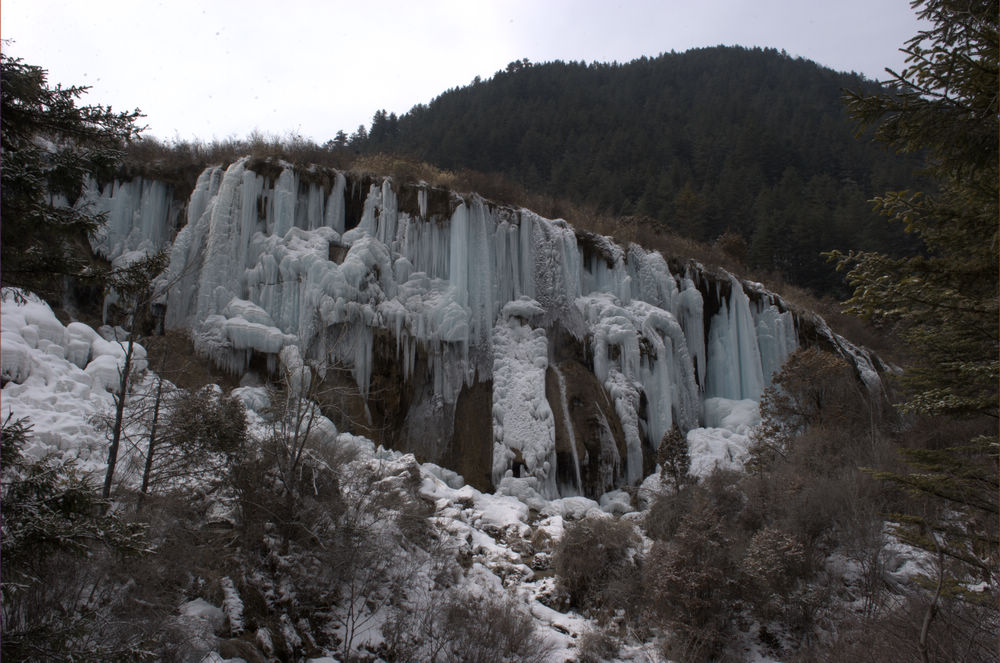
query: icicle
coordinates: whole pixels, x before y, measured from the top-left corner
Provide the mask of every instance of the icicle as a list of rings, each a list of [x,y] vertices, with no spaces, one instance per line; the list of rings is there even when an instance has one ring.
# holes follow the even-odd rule
[[[298,178],[291,167],[286,167],[282,171],[274,188],[274,209],[273,226],[269,233],[280,237],[285,235],[295,225],[298,188]]]
[[[318,184],[314,183],[309,186],[308,197],[306,203],[304,228],[307,230],[312,230],[325,225],[324,202],[322,192]]]
[[[456,302],[462,306],[466,306],[468,302],[468,235],[469,215],[467,205],[463,202],[456,209],[451,218],[450,227],[450,251],[448,275],[447,277],[454,291]]]
[[[177,224],[178,215],[172,204],[171,187],[164,182],[139,178],[128,181],[115,181],[107,184],[101,192],[92,180],[86,182],[81,204],[90,204],[95,211],[107,214],[107,222],[98,228],[91,240],[92,249],[97,253],[111,262],[128,253],[151,253],[166,247]]]
[[[427,220],[428,208],[428,191],[426,185],[422,185],[418,190],[418,208],[420,217]]]
[[[731,294],[729,299],[712,319],[709,332],[708,355],[708,376],[706,393],[710,397],[720,397],[736,400],[749,399],[758,400],[765,384],[757,338],[757,332],[749,307],[749,300],[740,283],[735,277],[730,277]]]
[[[765,381],[769,383],[774,373],[778,371],[797,346],[797,335],[793,316],[789,311],[782,312],[774,304],[761,300],[755,309],[755,315],[758,343],[760,348],[762,369]]]
[[[346,179],[342,173],[338,172],[336,174],[334,185],[326,203],[326,208],[324,216],[324,225],[332,229],[340,235],[344,235],[345,221],[345,199]]]
[[[678,318],[684,331],[687,346],[695,369],[700,390],[704,392],[706,385],[706,347],[705,343],[703,309],[704,305],[702,295],[690,279],[684,278],[684,290],[680,294],[678,308]]]

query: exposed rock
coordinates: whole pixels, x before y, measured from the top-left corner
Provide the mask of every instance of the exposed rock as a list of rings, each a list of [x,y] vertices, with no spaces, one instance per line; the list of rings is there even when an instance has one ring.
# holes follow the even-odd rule
[[[556,370],[551,367],[546,376],[546,394],[555,415],[556,441],[560,486],[573,485],[575,481],[571,443],[575,445],[580,472],[581,494],[594,499],[615,487],[620,480],[623,469],[622,460],[626,454],[624,433],[619,418],[604,389],[590,370],[576,360],[563,360],[555,366],[562,374],[566,392],[565,397],[570,425],[574,434],[571,441],[563,408]]]
[[[465,387],[460,394],[455,408],[454,421],[454,432],[442,464],[453,469],[463,476],[466,482],[477,489],[486,491],[492,489],[492,422],[490,414],[492,405],[492,382],[478,382],[470,387]]]

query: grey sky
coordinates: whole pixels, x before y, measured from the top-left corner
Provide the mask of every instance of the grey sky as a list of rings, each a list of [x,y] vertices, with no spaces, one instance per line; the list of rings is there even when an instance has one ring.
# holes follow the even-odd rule
[[[349,134],[381,108],[400,114],[450,88],[465,85],[478,75],[485,79],[514,59],[619,61],[718,44],[774,47],[841,71],[856,71],[876,80],[884,78],[884,67],[903,68],[901,46],[919,27],[908,0],[388,0],[374,3],[304,0],[4,0],[1,37],[12,40],[5,51],[49,70],[50,82],[93,86],[85,101],[112,105],[117,109],[141,108],[150,134],[163,138],[206,139],[245,136],[253,130],[282,135],[292,131],[322,143],[342,128]]]

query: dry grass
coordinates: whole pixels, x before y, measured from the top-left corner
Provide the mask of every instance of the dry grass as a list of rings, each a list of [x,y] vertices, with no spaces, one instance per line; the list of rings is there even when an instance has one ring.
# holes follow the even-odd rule
[[[349,168],[355,156],[348,150],[324,147],[293,133],[283,136],[255,132],[246,138],[228,138],[209,142],[178,139],[165,141],[150,137],[140,139],[130,145],[125,160],[126,166],[140,167],[150,165],[155,168],[179,166],[194,164],[203,168],[208,165],[224,165],[244,156],[281,159],[297,164],[313,164],[324,167],[343,169]]]
[[[402,184],[413,184],[424,182],[432,186],[456,190],[461,189],[457,176],[453,172],[440,169],[430,164],[402,157],[380,153],[373,155],[358,156],[352,163],[350,171],[356,175],[391,176],[395,182]]]
[[[345,149],[336,149],[320,146],[295,134],[280,136],[255,132],[245,139],[230,138],[208,142],[183,140],[162,141],[155,138],[143,138],[129,145],[124,162],[124,174],[129,177],[142,176],[163,180],[175,187],[174,197],[183,200],[189,196],[200,173],[209,165],[227,165],[244,156],[260,159],[282,160],[295,164],[307,164],[341,170],[350,169],[356,155]]]

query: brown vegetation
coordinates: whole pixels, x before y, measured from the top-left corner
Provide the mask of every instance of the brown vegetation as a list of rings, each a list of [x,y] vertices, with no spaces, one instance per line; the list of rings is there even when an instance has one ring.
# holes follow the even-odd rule
[[[636,614],[638,607],[635,603],[638,576],[635,561],[635,551],[640,541],[632,524],[626,521],[603,518],[586,518],[568,526],[554,551],[553,562],[561,588],[568,596],[573,605],[611,612],[618,610],[628,610]]]
[[[741,660],[742,651],[732,650],[732,643],[754,640],[767,652],[784,660],[917,660],[922,620],[938,572],[901,581],[895,574],[900,563],[885,531],[886,514],[914,506],[914,498],[861,468],[898,472],[901,464],[892,451],[902,441],[929,450],[947,445],[947,433],[917,420],[903,434],[894,412],[874,407],[855,374],[838,358],[817,348],[795,352],[761,402],[763,422],[754,435],[750,473],[717,470],[699,481],[671,483],[655,500],[641,525],[653,543],[644,554],[624,555],[631,523],[587,520],[570,526],[556,548],[555,567],[560,584],[576,608],[598,618],[609,609],[620,610],[630,629],[660,627],[665,634],[664,655],[677,661]],[[931,660],[990,661],[997,619],[987,592],[974,596],[959,586],[945,586],[929,641]],[[623,569],[637,578],[626,601],[615,590]],[[983,531],[992,531],[996,523],[982,523]],[[825,632],[832,640],[816,641]]]

